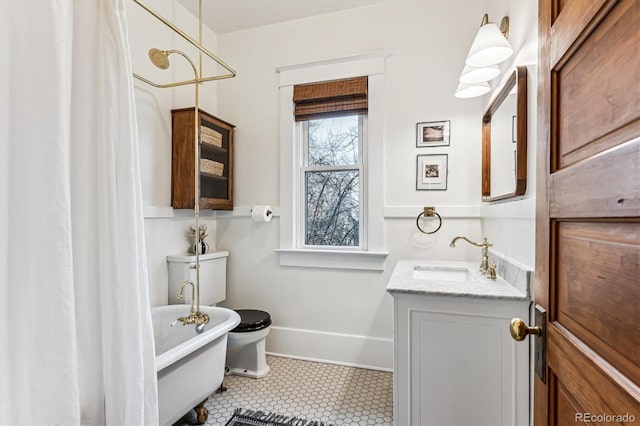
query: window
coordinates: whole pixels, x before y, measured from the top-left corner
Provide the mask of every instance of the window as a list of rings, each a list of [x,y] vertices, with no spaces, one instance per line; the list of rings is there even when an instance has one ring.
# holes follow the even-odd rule
[[[280,246],[277,250],[281,266],[375,270],[383,270],[387,252],[384,247],[383,107],[385,54],[381,52],[277,68],[280,75]]]
[[[360,202],[363,195],[363,156],[362,117],[368,110],[367,95],[368,77],[359,77],[299,85],[295,86],[292,100],[295,104],[294,116],[300,130],[297,137],[302,153],[299,179],[300,203],[296,216],[299,226],[299,247],[322,247],[326,249],[347,247],[359,249],[364,248],[364,229],[360,226],[366,213],[366,207]]]
[[[300,170],[301,203],[298,218],[301,228],[299,234],[302,240],[298,243],[301,247],[312,246],[330,248],[366,248],[363,223],[366,208],[361,200],[365,199],[363,153],[364,140],[363,133],[364,115],[348,115],[341,117],[323,118],[301,122],[302,162]]]

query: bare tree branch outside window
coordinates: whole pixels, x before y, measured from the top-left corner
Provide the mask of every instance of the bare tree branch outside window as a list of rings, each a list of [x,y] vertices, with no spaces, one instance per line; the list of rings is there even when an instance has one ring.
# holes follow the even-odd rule
[[[360,199],[359,130],[359,120],[358,115],[308,121],[307,165],[305,173],[305,243],[309,245],[332,246],[360,246]]]

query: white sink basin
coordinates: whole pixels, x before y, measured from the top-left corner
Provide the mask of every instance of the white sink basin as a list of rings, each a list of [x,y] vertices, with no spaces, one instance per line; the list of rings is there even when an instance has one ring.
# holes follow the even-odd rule
[[[453,281],[457,282],[470,281],[477,281],[471,273],[468,267],[462,266],[414,266],[413,271],[413,278],[417,279],[435,281]]]

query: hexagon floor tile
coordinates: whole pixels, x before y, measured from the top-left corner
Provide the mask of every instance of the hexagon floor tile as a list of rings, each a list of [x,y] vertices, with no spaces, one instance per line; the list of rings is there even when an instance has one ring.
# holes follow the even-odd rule
[[[210,411],[206,425],[224,425],[232,415],[236,408],[258,410],[332,423],[336,425],[392,425],[392,373],[272,356],[267,356],[267,362],[270,367],[270,373],[262,379],[255,379],[237,376],[225,376],[224,385],[229,389],[221,394],[213,394],[204,406]]]

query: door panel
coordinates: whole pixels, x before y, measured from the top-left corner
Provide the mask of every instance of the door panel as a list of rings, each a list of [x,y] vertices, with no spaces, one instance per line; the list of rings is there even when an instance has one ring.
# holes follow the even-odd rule
[[[549,315],[546,333],[547,382],[535,378],[534,401],[534,424],[539,425],[579,425],[582,412],[612,416],[630,414],[640,421],[640,0],[539,0],[538,174],[536,219],[537,229],[535,298]]]
[[[566,167],[550,175],[550,186],[554,188],[553,192],[549,194],[549,206],[551,217],[560,218],[626,217],[635,215],[640,207],[640,179],[631,178],[640,175],[640,138],[614,147],[604,153],[587,159],[570,167]]]
[[[557,321],[562,324],[572,333],[587,344],[635,382],[640,384],[640,351],[636,343],[640,341],[640,330],[631,318],[640,319],[640,302],[638,258],[640,257],[639,228],[636,223],[601,223],[561,222],[558,227],[557,250],[557,276],[555,293]]]
[[[615,414],[621,414],[630,413],[635,415],[637,420],[638,400],[640,396],[637,385],[617,370],[610,367],[605,359],[594,352],[590,348],[561,325],[557,325],[548,329],[548,347],[547,356],[548,366],[558,383],[563,385],[576,403],[581,412]],[[557,401],[552,400],[549,405],[556,406]]]
[[[551,23],[555,25],[551,28],[553,52],[554,56],[552,58],[553,62],[557,62],[558,58],[563,56],[574,40],[576,40],[580,34],[581,28],[587,25],[601,11],[607,0],[556,0],[551,2]],[[558,19],[559,22],[557,26],[555,24]]]
[[[638,72],[640,68],[640,33],[637,29],[640,21],[640,3],[636,0],[625,0],[615,6],[597,28],[582,43],[578,50],[554,70],[556,80],[555,89],[563,92],[554,94],[557,101],[556,121],[558,125],[557,147],[559,158],[559,167],[563,167],[607,149],[623,140],[628,140],[630,134],[637,133],[640,126],[640,76]],[[617,130],[623,135],[616,137],[610,137]]]
[[[555,391],[557,394],[558,406],[555,415],[555,424],[561,426],[574,426],[577,424],[585,424],[580,421],[576,421],[576,414],[584,411],[579,408],[577,403],[573,399],[565,387],[558,383],[554,379]]]

